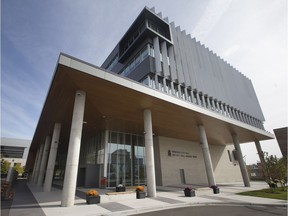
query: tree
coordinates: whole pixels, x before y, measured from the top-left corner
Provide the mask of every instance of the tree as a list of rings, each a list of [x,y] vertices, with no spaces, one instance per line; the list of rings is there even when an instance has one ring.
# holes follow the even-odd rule
[[[3,159],[1,161],[1,173],[3,174],[7,174],[9,170],[10,164],[11,163]]]
[[[24,168],[23,165],[22,167],[20,163],[16,163],[15,167],[14,165],[14,169],[17,173],[18,171],[18,174],[22,174],[24,172]]]
[[[274,155],[270,155],[270,157],[267,152],[264,153],[265,157],[265,165],[268,176],[267,182],[271,188],[273,188],[277,186],[277,182],[280,182],[282,187],[284,182],[286,183],[287,177],[287,157],[278,158]]]

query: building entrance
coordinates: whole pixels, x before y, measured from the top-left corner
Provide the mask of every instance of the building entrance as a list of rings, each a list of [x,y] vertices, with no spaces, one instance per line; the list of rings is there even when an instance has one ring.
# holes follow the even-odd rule
[[[145,155],[145,149],[144,145],[143,136],[136,135],[117,132],[109,131],[108,152],[107,181],[107,187],[115,187],[120,184],[127,186],[137,185],[141,185],[146,184]]]

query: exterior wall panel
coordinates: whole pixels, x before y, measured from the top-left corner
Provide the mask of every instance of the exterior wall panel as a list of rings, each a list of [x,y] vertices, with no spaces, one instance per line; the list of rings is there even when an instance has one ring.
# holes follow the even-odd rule
[[[181,58],[179,49],[179,37],[178,39],[176,31],[173,21],[171,24],[172,35],[174,43],[174,47],[175,61],[176,70],[177,78],[179,83],[184,83],[183,71],[181,62]]]
[[[207,177],[205,171],[204,160],[201,147],[200,147],[199,143],[165,137],[158,137],[157,145],[159,146],[159,152],[158,156],[160,157],[161,165],[162,178],[161,178],[163,185],[174,185],[181,184],[180,169],[184,169],[186,184],[208,184]],[[217,183],[234,182],[238,182],[242,180],[241,174],[238,166],[234,166],[233,161],[230,161],[228,154],[228,149],[231,153],[233,149],[233,145],[227,145],[229,146],[221,145],[209,145],[211,156],[215,177]],[[169,150],[171,154],[169,157]],[[176,156],[174,154],[175,152]]]

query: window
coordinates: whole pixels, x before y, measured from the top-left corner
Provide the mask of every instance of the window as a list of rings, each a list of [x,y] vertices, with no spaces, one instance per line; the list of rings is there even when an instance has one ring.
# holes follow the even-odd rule
[[[206,108],[209,108],[209,103],[208,102],[209,98],[206,96],[204,96],[205,104],[206,104]]]
[[[184,100],[186,100],[185,89],[186,88],[182,86],[180,87],[181,93],[181,98]]]
[[[165,31],[160,27],[156,25],[153,21],[149,20],[147,20],[148,28],[152,30],[165,37]]]
[[[148,86],[149,86],[149,76],[145,77],[141,82],[142,83]]]
[[[166,81],[166,85],[167,93],[171,95],[172,94],[171,81],[167,80]]]
[[[165,91],[163,82],[163,78],[159,76],[158,77],[159,90],[164,92]]]
[[[204,107],[203,95],[200,93],[199,92],[200,105]]]
[[[199,103],[197,95],[197,91],[193,91],[193,95],[195,99],[197,105],[198,104],[199,106]]]
[[[111,70],[115,65],[117,62],[118,64],[118,55],[116,55],[107,66],[106,68],[107,70]]]
[[[6,146],[1,145],[1,157],[8,158],[21,158],[23,157],[24,149],[25,149],[24,147],[20,147]]]
[[[180,97],[179,96],[178,84],[174,83],[173,88],[174,86],[174,94],[176,97]]]
[[[191,91],[188,89],[187,88],[188,100],[190,102],[192,102],[192,98]]]
[[[119,183],[127,186],[143,184],[146,184],[146,177],[145,154],[145,149],[143,140],[143,136],[118,132],[109,132],[108,151],[108,160],[107,173],[108,187],[116,187]]]
[[[138,52],[135,56],[122,70],[120,73],[120,75],[127,76],[142,62],[145,60],[148,55],[148,46],[150,45],[148,45],[143,48],[145,49],[142,49],[139,53]]]
[[[211,98],[209,98],[209,101],[211,106],[211,110],[215,110],[214,109],[213,99]]]
[[[231,161],[232,163],[232,159],[230,150],[227,150],[230,163]]]

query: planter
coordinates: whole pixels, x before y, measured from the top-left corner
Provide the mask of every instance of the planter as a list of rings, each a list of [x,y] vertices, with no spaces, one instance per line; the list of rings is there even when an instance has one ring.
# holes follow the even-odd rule
[[[195,197],[195,191],[193,190],[184,190],[185,197]]]
[[[86,203],[89,204],[95,204],[100,203],[100,196],[86,196]]]
[[[136,198],[139,199],[144,199],[146,196],[146,192],[142,191],[136,191]]]
[[[125,192],[126,191],[126,187],[122,186],[124,187],[116,187],[116,192]]]
[[[213,188],[213,193],[215,194],[219,194],[220,193],[220,189],[218,188]]]

